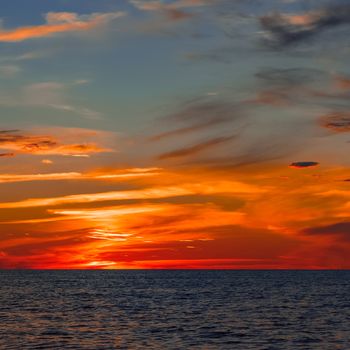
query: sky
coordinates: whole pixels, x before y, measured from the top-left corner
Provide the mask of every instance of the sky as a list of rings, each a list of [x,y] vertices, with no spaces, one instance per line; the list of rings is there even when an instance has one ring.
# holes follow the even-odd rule
[[[1,5],[0,32],[0,268],[42,269],[349,269],[350,237],[350,68],[350,3],[346,0],[31,0],[2,0]]]

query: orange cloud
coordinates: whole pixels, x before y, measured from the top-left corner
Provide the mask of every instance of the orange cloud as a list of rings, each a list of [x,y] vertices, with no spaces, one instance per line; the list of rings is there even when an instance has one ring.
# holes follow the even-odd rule
[[[35,38],[47,37],[55,34],[67,32],[85,31],[107,23],[124,15],[124,12],[105,13],[95,13],[88,15],[79,15],[75,13],[65,12],[50,12],[45,15],[46,22],[45,24],[34,26],[28,26],[10,30],[0,30],[0,41],[5,42],[18,42]]]
[[[100,209],[79,209],[75,210],[61,209],[49,210],[50,213],[57,215],[66,216],[70,216],[76,220],[78,219],[93,220],[96,222],[106,222],[106,220],[113,219],[120,216],[135,214],[146,213],[157,211],[162,209],[162,206],[151,205],[145,206],[126,206],[116,207],[104,207]],[[98,238],[101,239],[101,237]]]
[[[282,15],[282,18],[291,25],[304,27],[311,26],[318,20],[319,20],[319,14],[315,13],[306,13],[308,14],[290,15]]]
[[[193,184],[190,183],[176,186],[158,187],[154,187],[136,190],[122,191],[117,191],[97,193],[80,194],[49,198],[36,198],[15,202],[7,202],[0,203],[0,208],[22,208],[29,207],[52,206],[63,204],[76,203],[87,203],[107,201],[137,200],[148,199],[156,199],[167,198],[190,195],[199,195],[220,193],[239,194],[256,194],[263,193],[267,190],[264,189],[238,182],[232,181],[223,181],[221,182],[212,182]]]
[[[51,198],[45,198],[29,199],[18,202],[0,203],[0,208],[15,208],[35,206],[52,206],[60,204],[73,203],[84,203],[104,201],[111,201],[135,199],[168,198],[166,197],[187,195],[193,193],[190,190],[179,187],[170,187],[166,188],[157,188],[142,190],[122,191],[118,191],[99,193],[82,194]]]
[[[0,183],[13,183],[20,182],[43,181],[71,180],[94,180],[98,181],[117,180],[128,180],[134,178],[139,178],[155,176],[159,174],[161,169],[157,168],[137,168],[135,169],[127,169],[120,171],[111,170],[104,172],[79,173],[79,172],[56,173],[32,174],[0,174]]]
[[[81,178],[82,176],[80,173],[72,172],[69,173],[62,173],[40,174],[26,174],[22,175],[14,174],[0,174],[0,183],[25,182],[28,181],[58,180],[67,179],[72,179]]]
[[[100,146],[93,142],[71,143],[65,143],[59,139],[67,136],[38,135],[30,134],[23,134],[16,130],[11,131],[0,132],[0,149],[15,151],[19,153],[38,155],[53,155],[80,156],[95,153],[106,152],[111,150]],[[81,135],[90,138],[95,135],[85,133]],[[7,155],[12,155],[12,153],[3,153]],[[59,131],[57,128],[52,131]],[[78,134],[76,138],[79,138]]]
[[[43,159],[41,162],[41,163],[49,165],[54,163],[53,162],[53,161],[49,159]]]

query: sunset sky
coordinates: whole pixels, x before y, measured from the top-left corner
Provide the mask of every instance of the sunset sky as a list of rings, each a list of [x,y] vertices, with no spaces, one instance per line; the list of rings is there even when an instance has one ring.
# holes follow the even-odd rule
[[[0,49],[0,268],[97,268],[120,269],[148,268],[291,269],[350,268],[350,41],[350,4],[347,0],[60,0],[3,0],[1,4]]]

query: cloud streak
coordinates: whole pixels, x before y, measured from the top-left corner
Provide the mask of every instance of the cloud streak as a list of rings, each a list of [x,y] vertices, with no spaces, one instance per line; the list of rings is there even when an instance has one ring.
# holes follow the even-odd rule
[[[125,180],[129,180],[135,178],[139,178],[155,176],[160,174],[161,169],[157,168],[140,168],[138,169],[126,169],[123,171],[116,172],[112,170],[104,172],[92,173],[81,173],[77,172],[57,173],[33,174],[0,174],[0,183],[32,182],[33,181],[47,181],[70,180],[94,180],[98,181]]]
[[[93,13],[89,15],[78,15],[77,13],[69,12],[50,12],[45,15],[45,24],[33,26],[25,26],[14,29],[4,30],[5,29],[0,30],[0,42],[19,42],[31,39],[47,37],[61,33],[85,31],[89,30],[108,23],[113,20],[121,17],[125,15],[125,12],[102,13]]]
[[[59,197],[45,198],[36,198],[15,202],[0,203],[0,208],[19,208],[47,206],[54,206],[63,204],[80,203],[88,203],[108,201],[138,200],[149,199],[157,199],[193,195],[200,195],[220,193],[235,194],[253,194],[262,193],[266,190],[239,182],[229,181],[221,181],[223,182],[213,183],[184,184],[179,186],[152,187],[143,189],[124,191],[116,191],[97,193],[78,194]]]

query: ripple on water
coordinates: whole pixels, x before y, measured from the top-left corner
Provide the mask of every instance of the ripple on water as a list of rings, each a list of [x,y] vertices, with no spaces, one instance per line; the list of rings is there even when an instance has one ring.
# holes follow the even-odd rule
[[[202,350],[219,349],[270,350],[349,349],[350,335],[348,328],[350,317],[350,272],[343,271],[148,271],[0,271],[0,349],[12,350],[59,349],[198,349]]]

